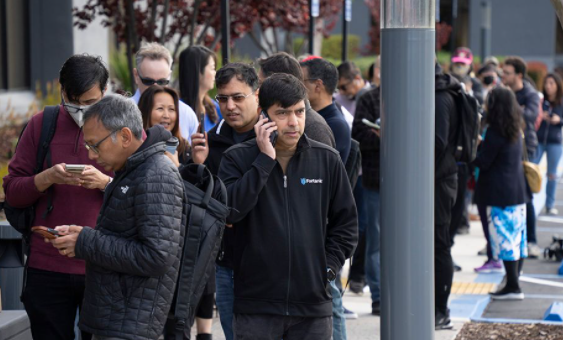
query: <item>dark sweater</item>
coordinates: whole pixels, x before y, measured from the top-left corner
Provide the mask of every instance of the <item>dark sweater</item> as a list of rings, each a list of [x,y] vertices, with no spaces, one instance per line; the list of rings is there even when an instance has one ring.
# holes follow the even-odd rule
[[[530,200],[531,194],[528,190],[525,180],[522,162],[522,142],[519,140],[515,142],[511,142],[501,135],[500,132],[493,128],[488,128],[480,150],[474,163],[480,170],[476,186],[474,199],[475,203],[488,206],[498,206],[502,207],[526,203]]]
[[[333,132],[337,150],[340,154],[341,159],[344,164],[346,163],[350,150],[351,137],[351,133],[348,125],[345,120],[343,115],[333,102],[331,104],[320,110],[318,112],[325,120],[332,131]]]
[[[42,111],[31,118],[19,142],[16,152],[9,165],[9,173],[4,179],[3,184],[8,204],[16,208],[23,208],[36,204],[34,225],[53,228],[57,226],[73,224],[83,226],[94,227],[102,202],[104,193],[99,190],[69,185],[53,184],[53,210],[45,218],[41,217],[47,208],[48,194],[39,192],[34,183],[34,170],[43,117]],[[67,112],[61,107],[58,117],[55,134],[50,145],[51,149],[52,165],[63,163],[92,165],[105,174],[113,176],[88,158],[88,152],[85,148],[82,131]],[[73,274],[85,274],[85,261],[60,255],[57,249],[50,244],[45,242],[37,233],[31,237],[31,253],[29,257],[29,267],[54,272]]]
[[[359,142],[362,158],[362,183],[365,188],[372,190],[379,190],[380,182],[380,140],[373,128],[368,126],[362,122],[364,118],[374,123],[380,116],[380,88],[376,87],[369,90],[358,99],[352,129],[352,137]]]

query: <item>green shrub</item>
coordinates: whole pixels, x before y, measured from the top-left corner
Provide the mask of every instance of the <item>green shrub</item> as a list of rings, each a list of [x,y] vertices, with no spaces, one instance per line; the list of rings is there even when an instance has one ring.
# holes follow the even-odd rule
[[[115,88],[112,90],[116,91],[120,90],[125,92],[134,93],[135,89],[131,88],[131,79],[132,75],[129,73],[129,69],[128,65],[127,56],[125,49],[122,47],[111,52],[110,57],[109,63],[111,79],[115,84]]]
[[[321,50],[321,57],[328,59],[340,60],[342,53],[342,34],[336,34],[323,39],[323,42]],[[350,61],[356,58],[360,51],[360,37],[356,35],[348,35],[348,57]],[[294,54],[297,56],[307,52],[308,45],[304,43],[304,37],[296,37],[293,44],[294,50]]]

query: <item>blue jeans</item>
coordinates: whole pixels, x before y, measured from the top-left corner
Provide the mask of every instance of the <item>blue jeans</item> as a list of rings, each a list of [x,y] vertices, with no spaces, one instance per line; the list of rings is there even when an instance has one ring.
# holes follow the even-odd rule
[[[233,270],[229,268],[218,265],[216,265],[216,303],[220,318],[221,325],[225,335],[225,340],[233,340],[233,318],[234,296],[234,285]]]
[[[345,319],[344,314],[344,310],[342,302],[342,297],[340,291],[337,287],[335,281],[330,282],[332,298],[333,312],[333,340],[346,340],[347,338]]]
[[[557,180],[557,170],[563,150],[563,146],[560,144],[539,144],[535,156],[534,163],[538,164],[540,162],[544,152],[548,153],[547,154],[547,166],[548,164],[547,177],[548,179],[546,189],[546,208],[551,209],[554,205],[556,188]]]
[[[380,302],[380,200],[379,191],[368,189],[364,187],[364,200],[366,207],[367,216],[366,235],[365,266],[366,280],[370,289],[372,302]]]

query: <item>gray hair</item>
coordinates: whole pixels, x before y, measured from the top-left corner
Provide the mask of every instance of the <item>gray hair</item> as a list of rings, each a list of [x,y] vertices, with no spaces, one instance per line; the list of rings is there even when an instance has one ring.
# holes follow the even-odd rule
[[[124,127],[129,128],[137,140],[142,140],[143,125],[141,113],[137,106],[132,100],[120,95],[108,94],[103,97],[100,101],[88,108],[84,114],[83,119],[84,123],[93,118],[97,118],[108,131],[117,131]],[[115,142],[115,135],[112,136]]]
[[[159,60],[164,59],[168,64],[171,69],[172,67],[172,57],[169,50],[164,46],[155,42],[147,43],[142,46],[138,51],[135,56],[136,66],[138,68],[144,59],[147,58],[151,60]]]

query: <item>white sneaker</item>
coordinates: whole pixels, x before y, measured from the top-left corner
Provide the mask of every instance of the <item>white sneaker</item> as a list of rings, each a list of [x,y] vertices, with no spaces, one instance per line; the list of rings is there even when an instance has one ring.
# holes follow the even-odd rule
[[[531,258],[535,259],[540,257],[542,253],[542,251],[541,249],[537,244],[533,243],[529,243],[528,246],[528,257]]]
[[[553,216],[557,216],[558,214],[558,210],[555,208],[546,208],[545,213],[546,215]]]

